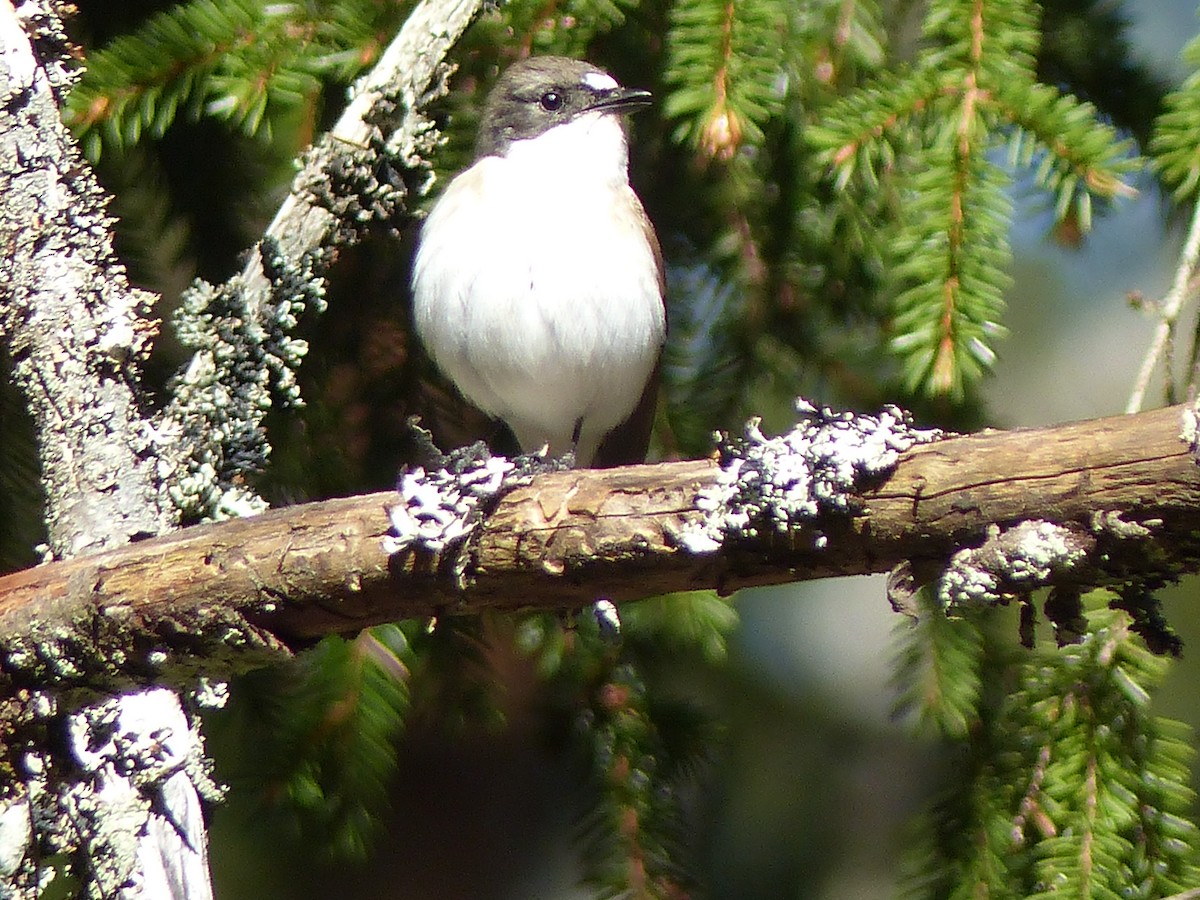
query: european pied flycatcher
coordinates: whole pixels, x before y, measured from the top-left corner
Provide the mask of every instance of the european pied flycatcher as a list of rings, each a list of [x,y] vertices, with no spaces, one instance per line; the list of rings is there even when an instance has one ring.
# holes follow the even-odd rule
[[[655,232],[628,181],[625,114],[650,104],[649,92],[624,88],[606,72],[585,62],[561,57],[534,57],[508,67],[489,95],[480,124],[474,164],[450,182],[423,226],[412,277],[416,331],[435,362],[471,403],[508,425],[525,453],[548,447],[553,456],[574,450],[578,465],[617,465],[644,460],[655,401],[658,362],[666,332],[662,263]]]

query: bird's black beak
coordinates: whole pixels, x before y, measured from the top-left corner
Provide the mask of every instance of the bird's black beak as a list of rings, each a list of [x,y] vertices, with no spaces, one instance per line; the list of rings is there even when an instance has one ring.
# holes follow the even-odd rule
[[[588,111],[604,111],[633,112],[651,105],[653,99],[651,93],[645,90],[618,87],[599,94],[587,107]]]

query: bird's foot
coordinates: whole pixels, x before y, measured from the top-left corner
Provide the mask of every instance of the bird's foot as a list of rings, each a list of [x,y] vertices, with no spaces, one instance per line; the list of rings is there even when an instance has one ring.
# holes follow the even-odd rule
[[[548,457],[545,451],[508,457],[493,454],[482,441],[444,453],[434,445],[428,432],[414,422],[412,426],[422,464],[403,468],[397,482],[398,500],[387,508],[392,527],[384,540],[385,549],[391,554],[414,549],[439,554],[461,545],[505,494],[532,481],[537,475],[568,470],[574,466],[573,453],[560,457]]]

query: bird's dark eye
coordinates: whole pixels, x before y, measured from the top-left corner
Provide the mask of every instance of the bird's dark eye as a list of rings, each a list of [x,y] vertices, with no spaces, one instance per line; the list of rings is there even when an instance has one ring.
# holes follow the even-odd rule
[[[563,96],[557,92],[551,91],[542,95],[539,100],[540,105],[544,110],[552,112],[556,111],[563,105]]]

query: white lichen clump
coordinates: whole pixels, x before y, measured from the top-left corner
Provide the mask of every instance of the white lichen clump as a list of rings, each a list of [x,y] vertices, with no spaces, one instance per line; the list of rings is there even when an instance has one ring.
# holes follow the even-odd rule
[[[699,554],[717,552],[727,536],[756,537],[765,529],[781,533],[801,522],[811,521],[823,514],[850,514],[858,507],[857,493],[868,480],[885,474],[895,466],[901,453],[916,445],[939,439],[941,431],[914,429],[910,415],[891,405],[875,416],[840,413],[818,408],[801,399],[796,408],[803,418],[789,433],[772,439],[762,435],[757,418],[747,424],[744,440],[722,440],[722,467],[715,483],[698,494],[695,505],[703,514],[703,521],[691,523],[676,536],[687,551]],[[813,541],[819,550],[828,543],[824,535],[818,533]]]
[[[1200,397],[1183,408],[1180,426],[1180,439],[1187,444],[1194,457],[1200,457]]]
[[[937,598],[944,607],[991,605],[1006,602],[1015,596],[1049,584],[1054,577],[1085,562],[1088,554],[1087,542],[1069,528],[1043,520],[1026,520],[1004,531],[992,525],[981,547],[963,549],[954,554],[937,584]]]
[[[397,487],[400,499],[388,509],[393,532],[383,538],[385,551],[395,553],[415,546],[437,553],[469,535],[477,525],[479,505],[514,484],[505,485],[505,479],[517,466],[503,456],[492,456],[458,472],[451,472],[444,468],[429,472],[419,467],[403,472]]]

